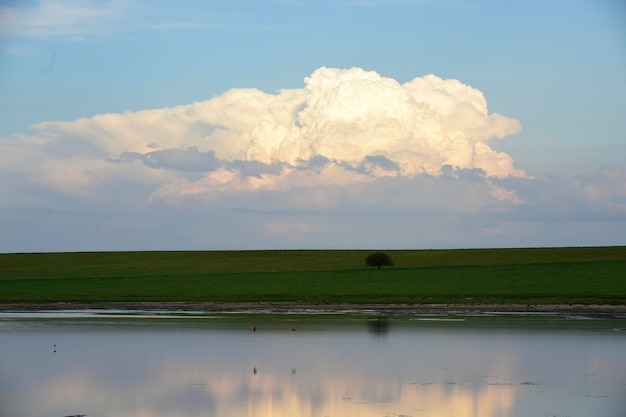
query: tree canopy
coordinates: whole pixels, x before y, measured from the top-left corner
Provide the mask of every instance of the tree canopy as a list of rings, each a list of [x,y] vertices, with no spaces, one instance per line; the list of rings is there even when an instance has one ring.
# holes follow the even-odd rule
[[[365,259],[366,266],[376,266],[379,270],[383,266],[393,266],[393,262],[391,258],[387,253],[383,252],[375,252],[368,255]]]

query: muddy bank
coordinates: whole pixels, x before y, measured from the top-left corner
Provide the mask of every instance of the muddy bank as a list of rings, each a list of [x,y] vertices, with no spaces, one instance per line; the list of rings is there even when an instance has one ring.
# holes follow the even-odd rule
[[[424,304],[420,305],[382,304],[334,304],[330,305],[287,303],[190,303],[168,302],[120,302],[118,303],[0,303],[0,311],[14,311],[75,310],[97,309],[102,310],[180,311],[205,312],[354,312],[369,312],[411,314],[431,314],[484,312],[513,313],[553,314],[605,318],[626,318],[626,305],[567,305],[563,304],[545,305],[497,304]]]

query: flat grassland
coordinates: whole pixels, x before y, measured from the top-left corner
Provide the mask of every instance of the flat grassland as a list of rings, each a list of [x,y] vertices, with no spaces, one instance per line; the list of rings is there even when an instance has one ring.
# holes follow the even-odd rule
[[[559,248],[437,250],[386,250],[394,261],[395,267],[378,269],[365,267],[364,259],[372,250],[199,251],[41,253],[31,254],[0,254],[0,303],[110,303],[127,302],[240,303],[295,303],[303,305],[338,304],[414,305],[433,304],[601,304],[626,305],[626,247],[573,247]]]

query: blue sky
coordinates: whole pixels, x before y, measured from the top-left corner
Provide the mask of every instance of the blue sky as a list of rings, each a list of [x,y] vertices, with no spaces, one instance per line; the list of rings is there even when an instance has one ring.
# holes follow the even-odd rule
[[[0,14],[0,251],[281,248],[542,246],[626,244],[626,128],[626,7],[621,1],[537,1],[519,2],[446,0],[278,1],[135,1],[46,0],[1,2]]]

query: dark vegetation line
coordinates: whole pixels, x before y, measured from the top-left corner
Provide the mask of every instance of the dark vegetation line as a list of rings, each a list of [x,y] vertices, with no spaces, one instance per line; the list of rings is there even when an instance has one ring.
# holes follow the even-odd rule
[[[35,302],[290,302],[308,304],[354,303],[359,304],[497,303],[502,304],[626,304],[626,247],[616,247],[432,250],[385,250],[393,260],[394,267],[372,268],[365,267],[365,257],[373,251],[361,250],[204,251],[40,253],[34,254],[0,254],[0,303]]]

